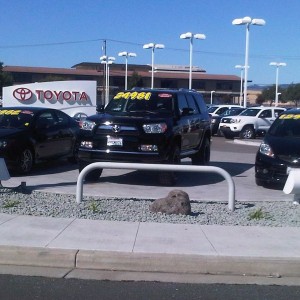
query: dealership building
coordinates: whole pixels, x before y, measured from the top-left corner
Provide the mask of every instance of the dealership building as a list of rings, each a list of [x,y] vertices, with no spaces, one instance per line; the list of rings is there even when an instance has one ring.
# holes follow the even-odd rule
[[[100,104],[104,102],[104,92],[106,84],[106,79],[105,65],[98,63],[82,62],[68,69],[64,68],[33,67],[19,66],[4,66],[3,71],[10,73],[12,76],[14,84],[25,84],[45,81],[64,80],[93,80],[97,82],[97,103]],[[204,70],[197,67],[193,67],[192,72],[192,88],[202,93],[207,104],[211,103],[211,100],[214,104],[233,103],[238,104],[240,100],[241,77],[234,75],[209,74]],[[173,89],[184,88],[188,88],[189,84],[189,66],[167,65],[154,65],[154,88],[169,88]],[[137,87],[151,87],[152,69],[151,65],[141,65],[127,64],[128,88]],[[111,95],[125,87],[125,76],[126,64],[111,64],[109,67],[109,94]]]

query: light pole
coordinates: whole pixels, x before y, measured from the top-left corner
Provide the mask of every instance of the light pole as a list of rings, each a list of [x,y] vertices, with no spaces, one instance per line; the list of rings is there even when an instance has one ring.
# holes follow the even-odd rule
[[[154,85],[154,50],[157,49],[163,49],[166,47],[162,44],[149,43],[142,46],[144,47],[142,48],[147,49],[151,49],[152,55],[152,60],[151,64],[152,68],[151,85],[151,89],[153,89]]]
[[[128,65],[128,57],[135,57],[137,56],[136,53],[128,52],[121,52],[117,55],[120,56],[124,56],[125,58],[125,90],[127,90],[127,81]]]
[[[244,68],[245,66],[244,86],[244,105],[242,106],[246,107],[247,105],[247,93],[248,73],[248,66],[249,46],[249,33],[250,25],[257,25],[262,26],[266,24],[265,20],[261,19],[252,19],[249,17],[243,17],[245,18],[234,19],[232,22],[233,25],[246,25],[246,38],[245,57],[245,61]]]
[[[245,67],[245,66],[240,65],[236,65],[235,68],[240,69],[241,69],[241,73],[240,88],[240,99],[239,104],[242,105],[243,93],[243,75]]]
[[[275,90],[276,88],[275,95],[275,106],[278,106],[278,95],[282,93],[278,93],[278,89],[279,73],[279,67],[284,66],[286,66],[286,63],[280,62],[271,62],[270,64],[271,66],[275,66],[276,68],[276,85]]]
[[[211,95],[210,99],[211,97],[210,101],[211,99],[210,103],[212,104],[213,102],[213,93],[215,93],[215,91],[211,91],[210,93]]]
[[[115,60],[115,57],[109,57],[105,55],[100,57],[101,64],[105,64],[105,70],[106,76],[105,80],[106,84],[105,89],[105,105],[107,105],[109,101],[109,69],[108,65],[112,64]]]
[[[206,36],[203,34],[194,34],[190,32],[188,32],[180,35],[180,39],[189,39],[190,41],[190,54],[189,71],[189,89],[192,89],[192,62],[193,44],[193,39],[202,39],[202,40],[206,39]]]

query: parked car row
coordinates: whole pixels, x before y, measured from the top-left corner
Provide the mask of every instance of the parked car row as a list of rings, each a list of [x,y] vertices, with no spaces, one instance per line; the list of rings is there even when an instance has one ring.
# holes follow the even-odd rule
[[[83,120],[79,121],[59,110],[48,108],[26,107],[12,107],[0,108],[0,157],[4,158],[9,169],[18,173],[25,174],[31,172],[34,164],[42,161],[60,158],[66,158],[72,162],[77,162],[79,171],[90,163],[98,161],[112,161],[174,163],[180,163],[181,158],[190,157],[193,164],[205,164],[209,162],[210,156],[210,142],[211,134],[222,133],[226,138],[239,137],[245,139],[254,138],[262,133],[263,139],[255,158],[255,180],[257,185],[264,186],[269,184],[284,185],[288,175],[289,168],[300,168],[300,110],[277,107],[253,107],[249,108],[220,106],[220,114],[215,106],[210,120],[202,97],[195,92],[177,91],[144,90],[142,91],[120,92],[112,100],[107,107],[97,114],[92,116],[84,116]],[[171,172],[160,175],[160,183],[175,184],[175,174]],[[96,170],[86,178],[95,181],[101,174],[102,170]]]

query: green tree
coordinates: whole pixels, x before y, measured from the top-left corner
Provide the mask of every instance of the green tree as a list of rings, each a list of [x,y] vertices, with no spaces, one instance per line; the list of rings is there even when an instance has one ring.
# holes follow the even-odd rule
[[[132,89],[134,87],[142,87],[143,85],[143,81],[141,76],[135,71],[132,74],[132,76],[128,77],[128,89]]]
[[[3,64],[4,63],[0,62],[0,95],[2,99],[2,88],[6,86],[9,86],[13,84],[13,80],[12,76],[8,72],[4,72],[3,69]]]
[[[290,84],[286,90],[284,94],[284,98],[288,101],[293,101],[295,104],[295,106],[298,106],[300,102],[300,85],[299,83],[297,84]]]

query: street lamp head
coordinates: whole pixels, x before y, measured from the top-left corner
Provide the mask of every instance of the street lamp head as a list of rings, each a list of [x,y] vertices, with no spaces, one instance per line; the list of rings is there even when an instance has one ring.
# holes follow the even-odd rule
[[[103,55],[105,56],[101,56],[100,59],[102,61],[107,59],[107,56]]]
[[[195,34],[194,37],[195,39],[199,39],[202,40],[206,39],[206,35],[204,34]]]
[[[188,39],[192,38],[193,34],[190,32],[186,32],[188,33],[184,33],[180,35],[180,39]]]
[[[154,48],[155,47],[157,49],[163,49],[166,47],[162,44],[155,44]]]
[[[129,54],[126,52],[120,52],[119,51],[118,56],[127,56]]]
[[[277,67],[281,66],[285,66],[288,64],[281,62],[272,62],[268,65],[274,66],[278,66]]]
[[[193,39],[191,38],[199,39],[203,40],[207,38],[206,37],[205,34],[193,34],[190,32],[188,32],[180,35],[180,39]]]
[[[129,55],[127,56],[132,57],[136,57],[137,56],[136,53],[134,53],[131,52],[127,54]]]
[[[255,25],[262,26],[266,24],[265,20],[261,19],[251,19],[251,18],[247,16],[247,17],[235,19],[232,21],[232,25],[241,25],[250,24]]]
[[[252,19],[251,25],[252,24],[253,25],[264,26],[266,23],[264,19]]]
[[[149,43],[142,46],[144,47],[142,48],[147,49],[155,49],[153,48],[158,49],[162,49],[166,47],[162,44],[159,44]]]
[[[115,61],[115,57],[108,57],[108,60],[111,61]]]

